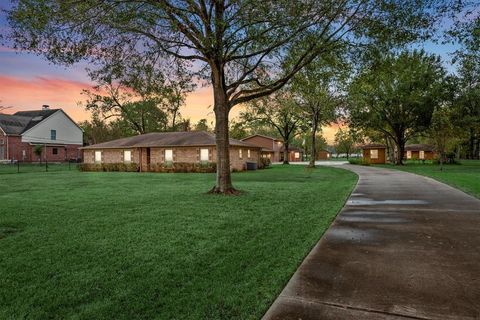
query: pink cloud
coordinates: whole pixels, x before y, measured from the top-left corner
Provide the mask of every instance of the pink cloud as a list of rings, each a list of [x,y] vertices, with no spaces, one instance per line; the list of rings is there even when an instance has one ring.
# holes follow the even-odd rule
[[[8,76],[0,76],[0,99],[3,106],[13,106],[8,111],[12,113],[23,110],[39,109],[42,105],[46,104],[51,106],[51,108],[63,108],[75,121],[81,121],[89,118],[89,114],[81,108],[77,106],[77,102],[84,100],[81,94],[83,89],[87,89],[92,86],[88,83],[57,78],[37,77],[31,79],[27,79]]]

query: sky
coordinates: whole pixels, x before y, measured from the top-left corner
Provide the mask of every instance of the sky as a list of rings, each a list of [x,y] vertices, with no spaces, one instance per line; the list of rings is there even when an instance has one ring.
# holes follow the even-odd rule
[[[85,71],[86,63],[77,64],[70,67],[55,66],[43,58],[30,53],[16,52],[10,48],[0,45],[0,105],[11,107],[5,112],[12,113],[17,111],[39,109],[43,105],[48,105],[52,108],[63,108],[75,121],[82,121],[90,118],[90,114],[79,105],[86,98],[81,94],[82,90],[91,88],[92,84]],[[193,124],[203,118],[207,118],[210,124],[214,120],[212,107],[213,101],[211,87],[199,86],[196,91],[189,94],[186,100],[186,104],[181,111],[183,117],[190,118]],[[446,67],[451,73],[455,68],[449,63],[451,53],[458,48],[454,45],[442,45],[429,42],[423,47],[426,51],[440,55],[444,61]],[[1,10],[8,9],[9,5],[9,0],[0,0],[0,30],[3,34],[9,29],[5,14]],[[329,143],[333,142],[333,137],[339,126],[334,125],[323,128],[323,134]],[[232,109],[231,118],[235,117],[239,111],[239,107]]]

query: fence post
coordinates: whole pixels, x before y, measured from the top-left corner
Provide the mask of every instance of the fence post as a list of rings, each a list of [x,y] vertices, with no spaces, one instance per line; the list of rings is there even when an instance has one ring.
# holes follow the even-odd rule
[[[17,161],[17,173],[20,173],[20,161]]]

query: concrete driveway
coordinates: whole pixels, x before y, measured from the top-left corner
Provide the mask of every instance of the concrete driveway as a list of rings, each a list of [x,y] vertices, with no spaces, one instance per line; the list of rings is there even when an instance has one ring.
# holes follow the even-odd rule
[[[266,314],[263,319],[464,319],[480,319],[480,201],[460,191],[430,179],[399,171],[369,167],[345,165],[344,167],[359,174],[359,182],[349,200],[332,225],[303,262],[285,288]]]

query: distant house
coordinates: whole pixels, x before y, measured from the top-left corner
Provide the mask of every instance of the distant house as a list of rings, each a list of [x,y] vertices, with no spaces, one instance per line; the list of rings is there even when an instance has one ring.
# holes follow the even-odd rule
[[[262,148],[261,156],[265,158],[269,158],[273,162],[282,162],[284,159],[284,152],[285,148],[282,140],[276,138],[258,134],[256,134],[243,139],[241,140]],[[289,148],[288,160],[291,162],[302,161],[303,157],[303,151],[302,149],[292,145],[290,145]]]
[[[363,157],[363,159],[373,164],[385,164],[386,162],[386,146],[382,144],[379,144],[374,143],[370,144],[366,144],[359,147],[362,149]]]
[[[412,159],[425,160],[432,160],[435,158],[436,154],[433,146],[425,144],[412,144],[410,145],[406,145],[405,148],[404,154],[404,158],[408,160]]]
[[[137,164],[140,171],[145,172],[157,165],[161,166],[176,163],[211,163],[216,162],[216,144],[214,135],[206,132],[198,131],[191,132],[174,132],[150,133],[111,141],[84,147],[82,148],[84,163],[89,164],[116,164],[118,163]],[[249,143],[233,139],[230,139],[230,164],[232,170],[245,170],[247,162],[253,162],[259,164],[260,160],[260,152],[261,148]]]
[[[26,111],[19,111],[12,115],[0,114],[0,161],[42,161],[46,160],[51,162],[78,159],[81,155],[79,149],[83,144],[83,131],[62,109],[51,109],[47,106],[43,106],[42,110]],[[37,146],[41,146],[42,150],[41,156],[36,155],[34,151]]]
[[[331,157],[331,153],[327,150],[324,149],[317,151],[316,156],[316,160],[329,160]]]

